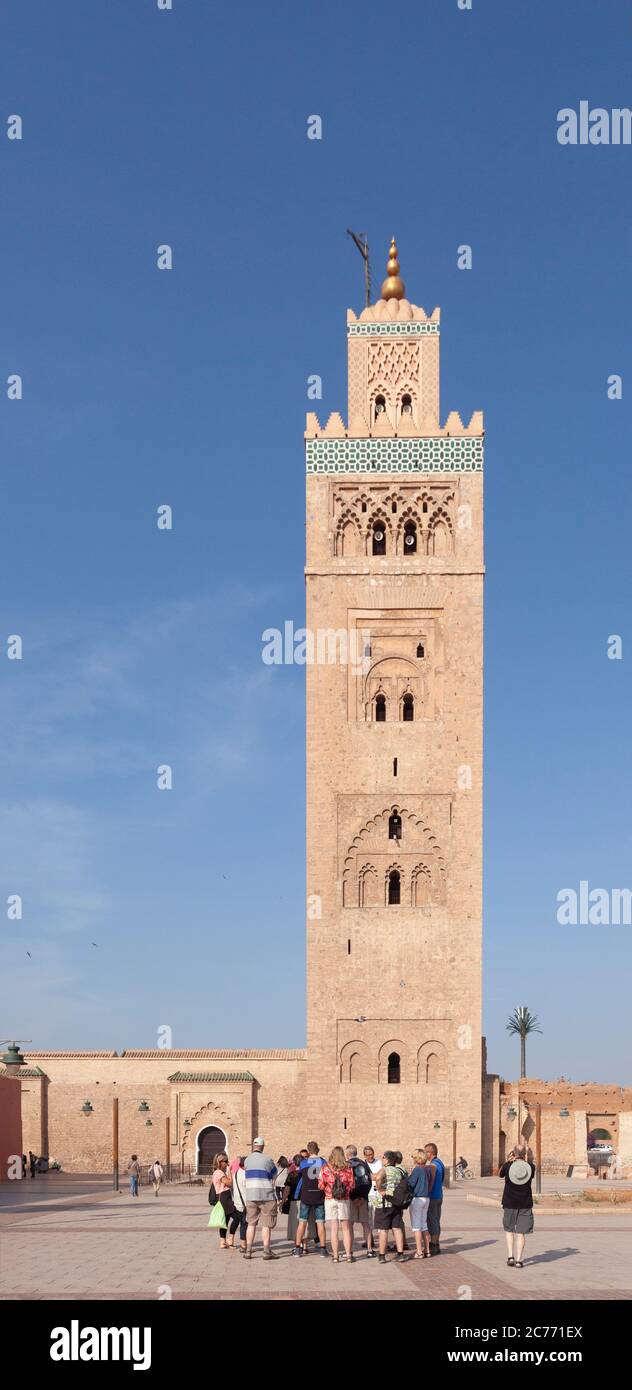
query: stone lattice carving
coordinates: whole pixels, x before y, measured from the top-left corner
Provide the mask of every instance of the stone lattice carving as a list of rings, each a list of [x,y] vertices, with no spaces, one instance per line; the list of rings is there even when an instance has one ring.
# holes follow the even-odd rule
[[[343,874],[343,907],[383,906],[388,904],[389,875],[394,869],[400,874],[400,907],[420,908],[445,901],[446,862],[436,838],[421,816],[406,809],[389,806],[370,819],[356,834],[345,856]],[[402,832],[394,857],[395,842],[389,838],[389,819],[395,809],[402,819]],[[368,884],[372,898],[378,885],[377,903],[367,901]]]

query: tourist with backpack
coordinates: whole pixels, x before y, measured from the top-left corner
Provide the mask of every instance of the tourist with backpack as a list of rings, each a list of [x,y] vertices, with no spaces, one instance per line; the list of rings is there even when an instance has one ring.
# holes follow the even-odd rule
[[[403,1213],[412,1203],[412,1193],[408,1185],[406,1171],[396,1160],[397,1156],[394,1151],[384,1151],[381,1170],[375,1176],[375,1184],[376,1198],[372,1199],[375,1207],[374,1218],[374,1229],[378,1232],[379,1248],[379,1263],[385,1263],[389,1231],[393,1232],[397,1253],[394,1261],[401,1263],[407,1262],[409,1257],[404,1251],[405,1243]]]
[[[407,1180],[412,1194],[412,1200],[410,1208],[411,1226],[415,1241],[416,1249],[415,1259],[430,1258],[430,1237],[427,1224],[427,1215],[429,1204],[429,1194],[435,1175],[434,1165],[430,1164],[425,1150],[421,1149],[413,1154],[414,1166]]]
[[[366,1161],[358,1157],[356,1145],[346,1145],[345,1154],[354,1175],[354,1185],[350,1194],[352,1243],[355,1223],[361,1224],[368,1258],[374,1257],[372,1232],[369,1217],[368,1197],[373,1183],[373,1176]]]
[[[322,1165],[318,1179],[318,1184],[325,1197],[325,1217],[329,1227],[333,1262],[339,1262],[339,1234],[341,1229],[347,1261],[354,1262],[355,1258],[352,1249],[352,1234],[350,1194],[354,1186],[354,1173],[341,1146],[334,1146],[328,1161]]]
[[[319,1155],[319,1145],[314,1141],[310,1141],[307,1146],[307,1156],[299,1162],[299,1179],[294,1191],[294,1197],[299,1203],[299,1217],[292,1254],[301,1257],[307,1252],[307,1243],[312,1234],[318,1234],[321,1255],[326,1256],[325,1207],[322,1190],[319,1185],[319,1177],[325,1161]]]

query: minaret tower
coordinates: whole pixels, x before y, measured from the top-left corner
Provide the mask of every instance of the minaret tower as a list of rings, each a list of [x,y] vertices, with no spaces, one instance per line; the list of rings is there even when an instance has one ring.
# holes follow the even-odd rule
[[[439,422],[440,311],[429,314],[407,300],[394,238],[379,301],[358,314],[348,311],[348,423],[334,413],[322,428],[314,414],[307,416],[307,624],[314,646],[307,674],[308,1108],[318,1139],[410,1148],[433,1138],[449,1163],[456,1121],[457,1147],[476,1168],[481,1146],[482,745],[483,605],[483,416],[477,411],[465,427],[455,411]]]

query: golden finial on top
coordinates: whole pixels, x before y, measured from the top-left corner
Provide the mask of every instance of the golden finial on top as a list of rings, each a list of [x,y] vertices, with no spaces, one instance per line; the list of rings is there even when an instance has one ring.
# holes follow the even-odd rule
[[[387,278],[383,281],[381,289],[381,298],[385,300],[405,298],[405,286],[399,275],[400,268],[396,243],[394,236],[391,241],[387,266]]]

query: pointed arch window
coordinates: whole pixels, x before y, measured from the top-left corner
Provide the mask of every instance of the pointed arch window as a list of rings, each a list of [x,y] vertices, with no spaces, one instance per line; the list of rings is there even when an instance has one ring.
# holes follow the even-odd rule
[[[401,901],[401,878],[399,870],[390,870],[388,878],[388,905],[400,905]]]
[[[380,521],[376,521],[373,525],[372,532],[372,554],[375,556],[382,556],[386,555],[386,535],[384,523]]]
[[[400,1084],[401,1080],[401,1063],[400,1054],[393,1052],[388,1056],[387,1065],[387,1078],[388,1084]]]
[[[410,692],[404,695],[402,703],[402,717],[404,722],[414,722],[414,697]]]
[[[395,809],[389,818],[389,839],[397,840],[401,840],[402,834],[402,822],[401,817]]]
[[[377,419],[386,409],[386,403],[384,395],[379,394],[375,399],[375,403],[374,418]]]
[[[386,697],[382,694],[378,694],[375,699],[374,710],[375,708],[375,722],[386,722]]]
[[[410,394],[405,393],[401,399],[401,411],[402,415],[412,415],[412,399]]]
[[[414,521],[406,521],[404,528],[404,542],[403,546],[405,555],[412,555],[416,553],[417,549],[417,528]]]
[[[425,652],[423,644],[419,643],[416,650],[416,657],[419,659],[424,658]]]

